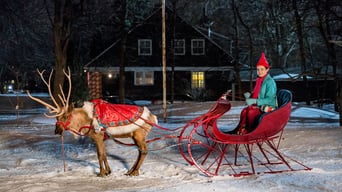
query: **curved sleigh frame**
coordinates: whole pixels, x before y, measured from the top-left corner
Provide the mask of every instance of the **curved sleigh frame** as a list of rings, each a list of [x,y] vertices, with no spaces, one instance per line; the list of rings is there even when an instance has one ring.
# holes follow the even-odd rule
[[[231,106],[230,102],[223,96],[215,103],[207,113],[189,122],[183,129],[180,134],[179,140],[179,144],[180,153],[188,163],[195,166],[201,171],[208,176],[223,175],[227,175],[240,176],[265,173],[276,173],[301,170],[312,170],[298,161],[286,156],[280,152],[279,147],[284,129],[290,117],[292,102],[292,95],[290,91],[282,89],[278,91],[277,96],[279,108],[271,112],[262,114],[258,119],[258,126],[251,132],[244,135],[234,135],[225,133],[219,129],[217,120],[223,115],[230,110]]]

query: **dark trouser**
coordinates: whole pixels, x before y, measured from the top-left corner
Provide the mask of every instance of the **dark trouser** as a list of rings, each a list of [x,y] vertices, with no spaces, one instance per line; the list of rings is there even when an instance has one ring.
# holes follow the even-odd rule
[[[262,114],[260,108],[255,105],[249,105],[242,110],[240,116],[240,121],[237,127],[233,130],[229,132],[226,133],[231,134],[244,134],[248,133],[252,131],[256,128],[257,125],[255,121],[258,116]],[[246,130],[243,130],[244,129]]]
[[[257,116],[258,116],[262,113],[259,107],[258,107],[254,105],[250,105],[250,106],[245,107],[242,111],[240,115],[240,120],[239,127],[241,128],[245,128],[247,132],[249,132],[253,131],[256,127],[255,121]]]

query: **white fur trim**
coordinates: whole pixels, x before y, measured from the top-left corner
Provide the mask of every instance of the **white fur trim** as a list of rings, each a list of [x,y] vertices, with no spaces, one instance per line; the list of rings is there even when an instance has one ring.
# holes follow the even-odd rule
[[[94,118],[93,117],[94,103],[86,101],[85,100],[83,107],[82,107],[87,113],[90,118]]]
[[[143,112],[141,116],[133,123],[131,123],[127,125],[112,127],[108,127],[106,130],[107,133],[111,135],[119,135],[128,133],[132,132],[136,130],[145,124],[146,124],[145,120],[149,120],[148,119],[151,114],[151,113],[147,107],[143,107]],[[98,121],[93,117],[94,103],[86,101],[85,100],[83,107],[81,107],[85,110],[89,117],[93,119],[93,121],[92,125],[94,128],[96,132],[100,132],[102,128],[103,127],[99,126]],[[155,121],[157,125],[157,119],[155,116]]]
[[[86,101],[85,100],[83,107],[81,107],[85,110],[89,117],[93,119],[92,121],[92,125],[94,128],[96,133],[97,133],[101,132],[102,128],[99,124],[97,120],[93,115],[94,113],[93,114],[94,107],[94,103]]]
[[[128,125],[119,126],[113,127],[108,127],[106,130],[107,133],[111,135],[119,135],[128,133],[132,132],[136,130],[145,124],[146,124],[145,120],[149,120],[148,119],[151,114],[151,113],[147,107],[144,107],[143,114],[142,112],[141,118],[138,118],[135,122]]]

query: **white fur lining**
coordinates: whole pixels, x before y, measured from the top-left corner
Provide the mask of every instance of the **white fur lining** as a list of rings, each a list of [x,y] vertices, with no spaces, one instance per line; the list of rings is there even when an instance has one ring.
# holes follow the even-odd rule
[[[145,120],[147,120],[151,114],[151,113],[147,107],[143,107],[143,112],[140,118],[139,118],[133,123],[126,125],[121,126],[109,127],[106,130],[106,132],[111,135],[119,135],[129,133],[134,131],[146,124]],[[83,107],[82,107],[87,113],[89,117],[94,119],[92,124],[94,127],[96,132],[100,132],[101,130],[101,128],[97,121],[93,116],[94,104],[91,102],[85,101]],[[158,120],[156,119],[155,119],[156,121]]]
[[[87,113],[90,118],[93,118],[93,115],[94,103],[87,101],[85,101],[83,107],[82,107]]]
[[[142,112],[141,118],[139,118],[133,123],[127,125],[112,127],[108,127],[106,130],[107,133],[113,135],[119,135],[129,133],[134,131],[141,127],[145,124],[146,124],[145,120],[147,120],[151,113],[147,107],[144,107],[143,114]]]

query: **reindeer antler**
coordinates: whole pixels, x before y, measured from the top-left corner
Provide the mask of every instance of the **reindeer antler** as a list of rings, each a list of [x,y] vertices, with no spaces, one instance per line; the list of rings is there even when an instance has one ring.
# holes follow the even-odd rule
[[[67,97],[66,98],[63,91],[61,85],[59,85],[60,90],[63,96],[59,95],[58,96],[63,105],[63,107],[59,106],[56,100],[53,95],[53,94],[51,90],[51,81],[53,73],[54,70],[51,70],[48,81],[46,81],[43,75],[45,71],[46,70],[39,71],[37,68],[37,71],[45,85],[47,86],[49,94],[55,106],[49,104],[43,101],[42,100],[32,96],[28,90],[27,92],[28,96],[33,100],[43,105],[48,109],[49,109],[49,113],[57,113],[54,115],[48,115],[46,114],[44,115],[50,118],[57,117],[63,115],[67,110],[69,106],[69,101],[71,93],[71,77],[70,68],[68,68],[68,73],[65,72],[65,70],[63,70],[64,75],[67,77],[69,85],[69,88]]]
[[[70,69],[68,66],[68,74],[63,68],[63,72],[66,77],[68,80],[69,87],[68,92],[68,94],[66,98],[65,95],[63,91],[63,89],[61,85],[59,85],[60,91],[62,94],[63,95],[58,95],[59,98],[63,105],[64,110],[65,109],[68,109],[69,105],[69,101],[71,93],[72,86],[71,75]]]

